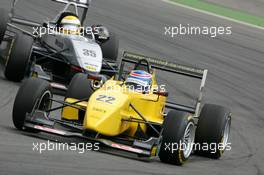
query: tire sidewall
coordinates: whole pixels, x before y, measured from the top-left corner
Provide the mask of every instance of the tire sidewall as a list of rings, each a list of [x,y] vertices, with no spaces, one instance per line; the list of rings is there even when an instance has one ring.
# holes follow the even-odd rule
[[[52,98],[52,91],[51,87],[47,81],[41,79],[33,78],[29,78],[23,83],[19,89],[15,98],[15,99],[13,107],[13,122],[16,128],[20,130],[21,130],[25,129],[23,127],[26,115],[26,113],[31,113],[37,101],[44,93],[48,91],[51,95]]]

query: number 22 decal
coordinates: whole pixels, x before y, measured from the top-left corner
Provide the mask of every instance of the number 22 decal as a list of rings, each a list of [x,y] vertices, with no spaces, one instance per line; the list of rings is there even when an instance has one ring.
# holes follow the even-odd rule
[[[96,100],[107,103],[112,104],[112,100],[113,101],[116,99],[114,97],[103,95],[99,95],[96,99]]]

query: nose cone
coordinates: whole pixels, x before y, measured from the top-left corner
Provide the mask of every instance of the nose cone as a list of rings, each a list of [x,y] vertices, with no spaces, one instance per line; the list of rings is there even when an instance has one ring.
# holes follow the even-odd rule
[[[116,136],[122,133],[128,129],[129,127],[129,123],[127,122],[122,121],[122,112],[128,110],[129,104],[128,95],[125,94],[119,91],[112,91],[98,90],[91,96],[88,105],[84,121],[84,128],[97,132],[103,135],[112,136]]]
[[[77,56],[77,59],[81,67],[88,71],[96,73],[98,73],[101,71],[102,65],[102,61],[103,57],[101,48],[97,43],[90,41],[85,41],[76,39],[71,41],[72,43]],[[87,49],[88,48],[90,49]]]

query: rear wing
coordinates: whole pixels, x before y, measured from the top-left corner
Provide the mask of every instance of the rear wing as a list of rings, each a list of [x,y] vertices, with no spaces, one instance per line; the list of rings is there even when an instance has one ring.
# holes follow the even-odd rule
[[[150,64],[152,68],[158,69],[174,73],[176,73],[192,77],[202,79],[204,74],[204,69],[197,68],[179,64],[160,59],[136,54],[129,52],[125,51],[123,54],[123,56],[122,61],[134,63],[136,63],[140,60],[144,59],[147,60]]]
[[[123,67],[123,62],[127,62],[136,64],[139,61],[143,59],[147,60],[150,64],[152,68],[170,72],[179,74],[198,79],[202,80],[201,81],[200,88],[200,92],[196,102],[196,106],[194,107],[190,107],[173,103],[174,102],[167,102],[166,106],[169,108],[175,108],[187,111],[195,114],[195,116],[198,116],[200,111],[201,102],[203,97],[203,93],[206,80],[208,71],[207,69],[203,69],[180,64],[172,62],[166,61],[166,59],[162,59],[150,57],[125,51],[122,58],[120,67],[120,71],[122,71]]]
[[[55,2],[67,4],[72,3],[76,5],[77,7],[88,8],[89,8],[90,3],[91,5],[91,0],[51,0]]]

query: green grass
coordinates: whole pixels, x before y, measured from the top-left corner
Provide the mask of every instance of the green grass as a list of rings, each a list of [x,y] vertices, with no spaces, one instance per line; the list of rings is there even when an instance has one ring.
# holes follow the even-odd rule
[[[213,13],[219,15],[241,21],[255,25],[262,27],[264,27],[264,18],[250,14],[246,12],[232,9],[218,5],[202,1],[203,0],[169,0],[172,1],[185,5],[198,9]]]

